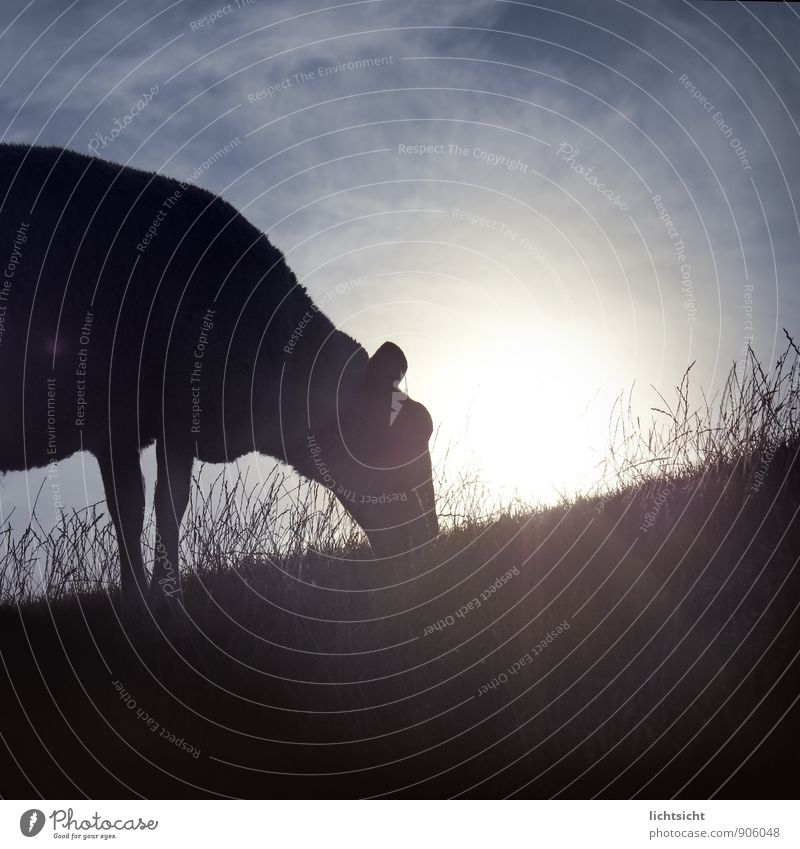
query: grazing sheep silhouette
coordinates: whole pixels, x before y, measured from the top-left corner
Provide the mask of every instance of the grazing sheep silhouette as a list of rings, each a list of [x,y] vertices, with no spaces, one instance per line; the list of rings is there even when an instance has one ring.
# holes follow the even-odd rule
[[[307,477],[331,488],[367,535],[375,554],[392,555],[428,542],[438,531],[428,445],[433,423],[425,407],[397,393],[408,363],[398,346],[385,342],[371,358],[355,340],[337,329],[316,306],[268,238],[219,196],[172,179],[54,147],[0,144],[0,369],[7,399],[0,414],[0,470],[7,471],[41,467],[85,449],[96,457],[119,544],[123,611],[135,610],[147,596],[155,609],[169,617],[183,612],[178,566],[178,530],[189,499],[193,461],[229,462],[254,450],[281,459]],[[149,590],[141,549],[145,493],[140,466],[141,449],[156,443],[156,554]]]

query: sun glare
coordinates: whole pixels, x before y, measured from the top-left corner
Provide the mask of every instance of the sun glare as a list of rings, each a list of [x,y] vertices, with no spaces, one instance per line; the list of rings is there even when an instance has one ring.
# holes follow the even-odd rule
[[[537,342],[531,339],[516,345],[499,348],[496,358],[486,361],[473,376],[463,441],[472,462],[488,485],[501,496],[517,495],[527,500],[553,502],[563,493],[571,494],[597,480],[598,468],[608,442],[608,421],[611,402],[607,368],[601,357],[589,355],[550,341]]]

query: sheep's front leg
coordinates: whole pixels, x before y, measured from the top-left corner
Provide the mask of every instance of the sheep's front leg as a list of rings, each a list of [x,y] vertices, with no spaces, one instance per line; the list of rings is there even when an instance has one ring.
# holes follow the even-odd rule
[[[193,456],[182,450],[167,449],[161,438],[156,446],[157,460],[157,476],[154,501],[156,525],[156,543],[155,560],[149,593],[151,606],[155,613],[166,613],[176,618],[183,615],[183,598],[179,570],[179,538],[181,522],[189,501]]]
[[[115,444],[112,449],[96,453],[105,492],[107,506],[116,532],[120,561],[120,586],[122,617],[129,620],[145,610],[144,602],[147,589],[147,584],[141,548],[141,536],[143,527],[145,500],[145,488],[140,466],[139,450],[135,445],[123,447]]]

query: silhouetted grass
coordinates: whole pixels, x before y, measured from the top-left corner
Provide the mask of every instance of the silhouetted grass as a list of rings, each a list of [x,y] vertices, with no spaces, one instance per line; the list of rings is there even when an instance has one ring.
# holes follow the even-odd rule
[[[800,353],[790,338],[785,353],[767,370],[748,352],[744,370],[733,369],[720,396],[692,405],[691,370],[644,424],[635,419],[629,394],[615,406],[602,488],[553,507],[488,509],[491,495],[467,469],[454,483],[440,478],[437,489],[444,532],[425,552],[374,562],[359,532],[325,491],[277,472],[255,487],[245,478],[216,477],[196,485],[183,536],[187,610],[197,626],[192,636],[173,645],[150,626],[126,634],[116,617],[115,543],[99,506],[67,515],[50,534],[39,528],[3,542],[2,591],[4,740],[15,756],[1,778],[3,796],[198,796],[471,795],[701,797],[793,797],[800,789],[794,756],[798,715],[798,620]],[[149,728],[138,710],[201,751],[196,758]],[[128,708],[114,681],[136,705]]]
[[[202,464],[193,473],[190,503],[182,523],[181,557],[185,573],[225,571],[241,563],[259,560],[293,559],[310,552],[330,552],[335,559],[365,559],[371,556],[364,534],[329,489],[299,478],[277,463],[263,479],[253,482],[253,467],[241,468],[238,464],[215,471]],[[0,531],[0,604],[20,604],[101,589],[114,590],[119,580],[116,535],[102,501],[81,509],[62,510],[54,527],[44,528],[36,514],[37,496],[32,519],[21,533],[15,529],[12,514]],[[442,529],[454,529],[489,520],[500,511],[488,508],[490,490],[475,471],[460,468],[454,481],[437,476],[437,503]],[[152,509],[147,516],[142,541],[146,559],[152,562],[154,555],[155,523]],[[450,468],[446,454],[439,469]]]
[[[682,478],[712,471],[741,463],[744,475],[770,451],[790,447],[796,443],[800,429],[800,353],[788,331],[784,332],[789,343],[772,368],[765,371],[749,345],[743,363],[732,366],[719,397],[709,400],[702,396],[702,403],[693,407],[690,401],[690,375],[694,362],[686,371],[671,400],[659,395],[661,406],[651,408],[656,416],[645,429],[631,411],[630,396],[626,407],[623,395],[618,399],[612,418],[608,466],[619,486]]]

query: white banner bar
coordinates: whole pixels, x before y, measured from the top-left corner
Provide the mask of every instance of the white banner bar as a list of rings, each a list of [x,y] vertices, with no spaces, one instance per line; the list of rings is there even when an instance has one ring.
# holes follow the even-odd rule
[[[788,847],[800,847],[800,815],[797,802],[741,801],[654,802],[650,801],[371,801],[34,801],[0,801],[0,846],[36,846],[36,842],[87,843],[150,847],[256,847],[323,846],[327,849],[400,849],[442,846],[466,849],[541,847],[606,847],[638,849],[645,846]]]

